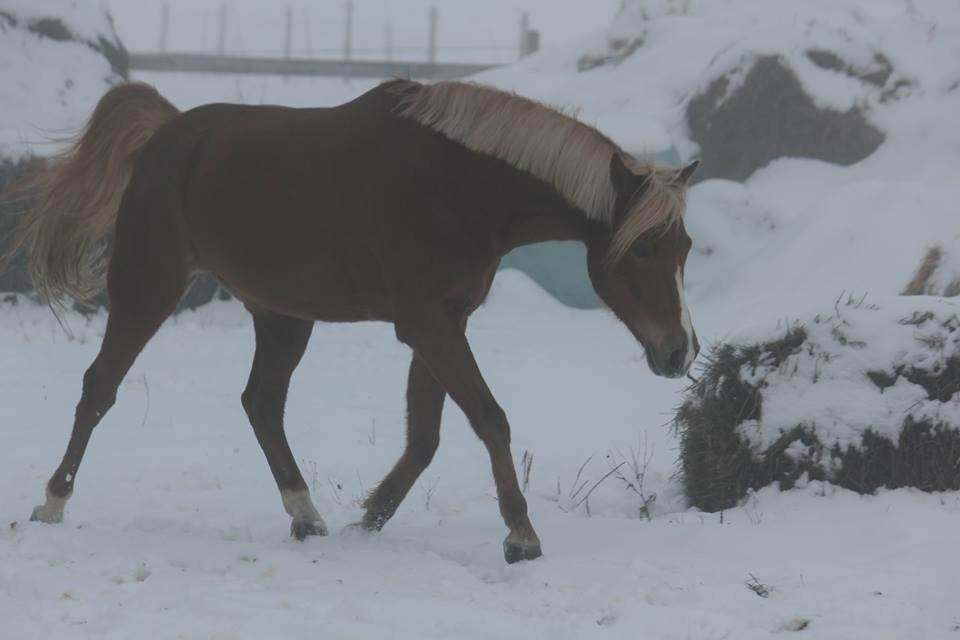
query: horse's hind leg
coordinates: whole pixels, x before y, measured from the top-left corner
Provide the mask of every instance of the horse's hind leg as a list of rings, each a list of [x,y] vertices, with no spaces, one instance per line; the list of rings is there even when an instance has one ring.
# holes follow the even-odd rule
[[[407,443],[403,454],[392,470],[365,501],[364,506],[366,510],[361,525],[366,530],[380,530],[394,514],[399,505],[418,478],[430,463],[438,447],[443,405],[446,393],[423,361],[414,353],[409,370],[407,389]]]
[[[248,384],[242,396],[242,402],[280,491],[284,507],[292,519],[291,534],[301,541],[308,535],[327,535],[327,527],[312,502],[305,482],[299,470],[286,438],[283,425],[283,414],[290,379],[306,348],[313,326],[312,322],[263,311],[251,309],[254,319],[256,338],[256,350]]]
[[[73,429],[62,462],[48,482],[45,503],[34,510],[30,520],[54,523],[62,521],[64,507],[73,490],[74,481],[93,429],[113,404],[118,387],[139,353],[163,322],[174,310],[188,283],[188,272],[179,260],[177,246],[163,242],[173,238],[162,233],[156,233],[146,248],[134,239],[125,238],[118,232],[114,255],[111,261],[108,288],[111,306],[106,329],[99,353],[84,375],[82,396],[76,408]]]

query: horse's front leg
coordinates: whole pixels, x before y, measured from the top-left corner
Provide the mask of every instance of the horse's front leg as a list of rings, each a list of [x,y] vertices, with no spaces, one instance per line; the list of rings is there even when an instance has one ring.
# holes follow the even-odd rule
[[[417,479],[430,463],[438,447],[442,412],[446,393],[422,360],[414,353],[409,370],[407,389],[407,438],[406,447],[400,459],[391,471],[365,501],[365,514],[360,525],[368,531],[379,531],[392,516]]]
[[[510,531],[504,542],[505,559],[509,563],[537,558],[541,555],[540,542],[528,518],[527,505],[519,486],[510,450],[510,428],[505,414],[496,401],[481,374],[467,341],[461,321],[442,312],[438,312],[430,316],[397,323],[396,328],[398,338],[410,346],[426,364],[436,379],[464,412],[475,432],[489,451],[501,514]]]

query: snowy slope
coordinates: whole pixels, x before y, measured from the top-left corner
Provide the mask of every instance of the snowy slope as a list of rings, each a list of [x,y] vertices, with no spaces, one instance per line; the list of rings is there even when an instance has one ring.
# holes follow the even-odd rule
[[[481,366],[512,422],[515,459],[528,449],[534,456],[528,499],[546,556],[535,562],[506,567],[499,547],[503,534],[485,453],[458,410],[448,403],[439,454],[386,530],[376,537],[333,536],[298,544],[289,539],[275,487],[238,401],[252,356],[253,328],[240,306],[220,302],[167,323],[137,362],[92,443],[63,526],[25,523],[64,447],[83,371],[95,354],[105,318],[66,317],[75,337],[69,341],[46,310],[22,303],[0,305],[0,386],[6,446],[0,447],[0,524],[0,557],[0,638],[253,638],[321,635],[337,638],[766,638],[871,639],[948,639],[959,633],[957,532],[960,525],[960,494],[896,490],[863,497],[814,482],[785,494],[766,488],[723,515],[687,510],[675,479],[676,440],[666,427],[684,383],[652,377],[630,336],[608,313],[565,309],[520,274],[504,272],[468,330]],[[854,36],[845,48],[853,56],[879,46],[912,85],[898,100],[871,103],[871,117],[887,134],[876,154],[849,168],[799,158],[777,160],[742,184],[712,179],[692,188],[688,225],[697,250],[687,265],[688,299],[700,337],[706,344],[752,327],[761,336],[779,322],[831,307],[843,290],[879,297],[900,293],[932,242],[958,257],[956,162],[960,153],[958,66],[960,15],[948,0],[631,2],[610,31],[547,50],[521,64],[489,73],[482,80],[580,111],[632,150],[695,152],[682,119],[687,98],[750,51],[797,53],[812,14]],[[384,324],[319,325],[291,389],[287,433],[320,508],[334,532],[360,517],[357,499],[390,468],[403,446],[403,386],[409,355]],[[584,502],[570,496],[583,481],[590,487],[633,449],[647,464],[643,486],[652,519],[641,518],[642,499],[614,477],[607,480]],[[646,44],[620,63],[577,73],[581,56],[607,54],[609,37],[630,38],[642,33]],[[812,70],[803,83],[826,104],[843,99],[843,80]],[[765,599],[745,587],[752,575],[771,590]],[[268,99],[283,103],[284,85],[276,82]],[[310,96],[291,84],[291,102]]]
[[[690,97],[743,60],[769,53],[787,58],[816,102],[836,109],[862,103],[887,138],[876,153],[857,165],[841,167],[809,159],[779,159],[742,184],[713,179],[692,188],[688,224],[696,250],[686,272],[694,312],[699,331],[718,338],[741,322],[744,294],[763,304],[751,305],[755,321],[775,320],[834,300],[843,290],[895,295],[903,289],[931,244],[938,244],[950,255],[960,252],[960,226],[957,222],[960,187],[955,165],[960,152],[960,132],[951,114],[960,112],[960,14],[952,1],[932,0],[905,3],[898,0],[815,0],[810,2],[731,0],[629,0],[609,33],[477,78],[579,111],[580,117],[605,129],[616,140],[632,151],[661,151],[672,143],[684,157],[696,156],[696,145],[689,139],[684,114]],[[890,59],[895,75],[909,83],[898,90],[895,99],[881,100],[880,91],[869,93],[843,73],[818,68],[804,56],[810,48],[825,48],[843,55],[850,63],[867,69],[878,51]],[[607,55],[610,41],[642,39],[643,44],[621,62],[578,73],[576,63],[583,55]]]

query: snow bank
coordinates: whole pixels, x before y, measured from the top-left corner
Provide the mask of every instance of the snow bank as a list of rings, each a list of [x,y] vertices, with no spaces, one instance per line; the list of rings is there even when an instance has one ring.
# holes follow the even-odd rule
[[[875,304],[865,297],[844,297],[828,310],[772,329],[741,332],[712,351],[700,379],[689,389],[677,416],[688,493],[694,505],[713,510],[730,507],[748,491],[776,481],[789,488],[804,476],[833,482],[866,493],[881,487],[914,486],[935,491],[960,488],[960,367],[960,304],[948,299],[931,297],[886,298]]]
[[[47,155],[54,149],[42,145],[50,139],[71,133],[81,126],[104,91],[127,74],[126,52],[116,34],[109,14],[90,3],[80,3],[67,0],[3,0],[0,4],[0,105],[0,157],[15,160],[30,155]]]
[[[960,144],[960,133],[950,114],[960,112],[960,72],[954,63],[960,51],[960,15],[948,0],[814,0],[810,2],[729,0],[629,1],[607,32],[542,52],[516,65],[481,74],[477,79],[578,113],[584,121],[598,126],[631,152],[660,153],[674,146],[683,160],[704,152],[694,140],[687,118],[689,104],[719,78],[730,76],[730,88],[746,77],[752,61],[772,57],[788,67],[812,104],[841,113],[855,105],[884,138],[871,155],[849,166],[790,156],[773,159],[742,181],[711,179],[699,183],[691,189],[687,225],[695,245],[685,273],[689,302],[700,336],[721,338],[744,323],[744,309],[750,309],[750,323],[761,323],[829,304],[845,289],[890,296],[903,292],[930,247],[937,244],[946,256],[960,256],[960,228],[956,223],[960,189],[954,166]]]

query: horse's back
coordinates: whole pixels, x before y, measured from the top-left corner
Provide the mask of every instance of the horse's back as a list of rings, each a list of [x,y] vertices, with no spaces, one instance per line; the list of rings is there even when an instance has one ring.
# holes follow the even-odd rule
[[[145,183],[143,202],[166,202],[171,191],[177,196],[167,215],[172,215],[194,270],[212,272],[242,300],[284,312],[323,319],[350,320],[385,316],[383,287],[372,245],[375,215],[381,208],[380,192],[365,182],[377,163],[382,117],[378,117],[376,100],[366,99],[333,108],[297,109],[284,107],[211,104],[187,111],[163,127],[144,151],[137,170],[140,183]],[[323,291],[322,300],[315,299],[314,291]],[[147,215],[134,209],[127,215]]]
[[[240,300],[293,316],[336,321],[371,319],[393,320],[397,298],[446,296],[476,298],[497,258],[485,237],[491,227],[485,212],[465,213],[473,198],[464,194],[462,181],[471,175],[470,154],[460,146],[395,112],[400,97],[383,85],[350,102],[335,108],[301,109],[274,106],[208,105],[186,112],[161,129],[143,154],[140,173],[171,177],[178,201],[172,213],[194,270],[214,273]]]

